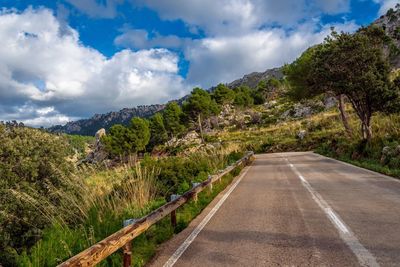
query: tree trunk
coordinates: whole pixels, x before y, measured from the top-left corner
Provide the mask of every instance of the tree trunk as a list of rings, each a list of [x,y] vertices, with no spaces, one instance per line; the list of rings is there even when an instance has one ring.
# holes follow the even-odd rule
[[[203,144],[204,142],[204,140],[202,126],[201,120],[201,116],[199,113],[198,118],[198,119],[200,134],[202,142]]]
[[[352,136],[352,132],[353,132],[351,127],[350,126],[348,121],[348,117],[347,113],[345,109],[344,96],[342,93],[341,95],[337,96],[338,102],[338,108],[340,112],[341,119],[345,128],[345,129],[347,133],[350,137]]]
[[[362,122],[362,135],[364,140],[370,141],[372,137],[372,131],[370,123],[370,117],[366,116],[365,117]]]

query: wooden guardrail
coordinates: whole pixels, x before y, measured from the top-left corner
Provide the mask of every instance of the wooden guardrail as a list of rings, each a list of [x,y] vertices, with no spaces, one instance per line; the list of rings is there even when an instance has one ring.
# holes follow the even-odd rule
[[[232,165],[228,167],[216,174],[211,176],[203,182],[195,185],[191,190],[160,207],[146,216],[125,227],[85,250],[60,264],[59,267],[82,266],[94,266],[122,247],[124,255],[124,266],[131,266],[131,241],[144,232],[151,226],[170,214],[171,216],[171,223],[176,227],[176,211],[178,208],[192,199],[197,200],[197,194],[209,186],[212,190],[212,184],[221,179],[225,175],[229,173],[239,166],[249,164],[254,154],[253,152],[247,152],[245,156]]]

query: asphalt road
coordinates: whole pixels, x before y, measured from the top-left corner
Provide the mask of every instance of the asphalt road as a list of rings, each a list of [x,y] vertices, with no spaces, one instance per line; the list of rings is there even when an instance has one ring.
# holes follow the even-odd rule
[[[162,246],[158,254],[149,266],[333,266],[400,266],[400,184],[398,180],[329,159],[312,153],[304,152],[257,155],[255,161],[234,181],[232,186],[219,195],[203,213],[191,223],[190,227]]]

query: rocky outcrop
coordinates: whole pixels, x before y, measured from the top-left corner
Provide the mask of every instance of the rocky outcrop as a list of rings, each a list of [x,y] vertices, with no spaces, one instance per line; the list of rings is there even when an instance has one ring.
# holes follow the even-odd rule
[[[98,130],[95,135],[95,142],[93,146],[93,149],[88,155],[84,161],[86,162],[93,163],[99,163],[103,161],[107,158],[108,155],[104,148],[104,146],[101,141],[101,138],[106,135],[106,131],[103,127],[102,129]]]
[[[195,131],[189,131],[184,137],[177,139],[179,138],[175,138],[175,137],[168,141],[167,141],[165,145],[169,147],[189,146],[190,145],[198,145],[202,143],[202,141],[199,134]]]
[[[382,16],[373,23],[373,24],[378,26],[384,29],[387,35],[391,37],[395,46],[399,49],[400,49],[400,6],[398,7],[392,7],[394,8],[388,10],[386,14]],[[396,54],[391,57],[391,61],[392,65],[396,68],[400,68],[400,53]],[[389,54],[391,49],[394,49],[389,47],[388,47],[386,52]]]
[[[212,122],[210,124],[215,130],[216,128],[235,127],[240,129],[245,127],[248,123],[256,124],[260,123],[262,119],[262,113],[252,110],[239,110],[235,109],[233,105],[224,105],[219,115],[211,117],[210,121]]]
[[[286,120],[284,119],[293,118],[303,118],[308,117],[319,112],[320,112],[326,108],[323,102],[321,101],[314,101],[310,100],[302,103],[297,103],[291,108],[283,112],[281,116],[281,119]]]

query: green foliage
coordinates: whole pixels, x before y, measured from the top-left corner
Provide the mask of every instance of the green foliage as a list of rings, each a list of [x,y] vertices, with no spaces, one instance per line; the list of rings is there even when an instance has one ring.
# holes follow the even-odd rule
[[[242,107],[248,107],[254,104],[254,100],[252,97],[252,93],[250,88],[246,86],[241,86],[234,89],[235,94],[234,105]]]
[[[129,128],[132,134],[133,146],[133,150],[134,152],[143,151],[148,143],[149,143],[150,138],[150,134],[149,123],[147,120],[140,118],[136,117],[131,120],[129,127]]]
[[[325,88],[320,84],[314,84],[313,73],[313,66],[316,52],[321,49],[321,45],[317,45],[312,47],[308,49],[298,58],[294,62],[290,64],[286,64],[283,70],[286,77],[289,82],[290,89],[287,93],[292,100],[297,101],[304,99],[311,98],[324,92],[329,90],[329,88]]]
[[[174,193],[178,193],[180,194],[188,190],[192,182],[198,182],[204,180],[207,176],[224,167],[227,161],[230,161],[233,156],[221,157],[213,153],[206,154],[200,153],[195,153],[186,157],[172,156],[160,159],[146,158],[142,161],[142,166],[150,169],[154,167],[160,168],[160,173],[157,179],[160,184],[160,192],[166,195]]]
[[[394,32],[394,37],[398,40],[400,40],[400,26],[397,26]]]
[[[260,105],[265,103],[267,96],[266,98],[267,89],[268,91],[267,83],[264,81],[260,81],[256,88],[251,92],[254,104],[256,105]]]
[[[132,153],[136,153],[144,150],[150,139],[149,121],[137,117],[132,119],[130,124],[128,127],[118,124],[111,127],[108,134],[102,138],[102,141],[105,145],[106,150],[113,156],[126,156]]]
[[[271,78],[267,81],[266,85],[269,87],[273,87],[276,88],[281,86],[281,82],[277,79],[275,78]],[[259,85],[260,87],[260,84]]]
[[[388,18],[390,22],[392,22],[396,20],[397,18],[396,11],[392,8],[391,8],[387,11],[386,15]]]
[[[124,155],[129,152],[130,152],[132,148],[132,144],[130,142],[130,132],[128,128],[122,125],[118,124],[116,124],[111,127],[108,134],[106,136],[102,137],[102,143],[104,143],[106,150],[113,156],[119,156]]]
[[[149,151],[157,145],[165,143],[168,139],[168,134],[166,129],[164,125],[164,122],[163,117],[161,113],[157,113],[152,117],[151,117],[149,121],[150,123],[150,134]]]
[[[185,126],[183,125],[182,120],[183,113],[181,107],[175,102],[169,102],[163,112],[163,114],[164,124],[167,131],[170,136],[176,136],[180,134],[185,130]]]
[[[74,174],[74,169],[71,163],[66,159],[70,154],[71,149],[63,136],[56,136],[39,130],[22,127],[10,127],[0,124],[0,204],[1,208],[0,215],[0,263],[7,265],[12,265],[16,255],[22,247],[29,247],[35,243],[41,235],[42,229],[50,223],[47,219],[35,206],[31,199],[39,202],[48,203],[57,207],[61,197],[54,193],[60,190],[72,190],[68,182],[68,176]]]
[[[194,88],[189,97],[183,104],[183,109],[185,113],[189,120],[193,121],[197,121],[199,115],[203,119],[207,118],[218,113],[219,112],[219,108],[216,102],[212,99],[210,94],[206,91],[200,88]]]
[[[212,96],[215,101],[219,104],[222,105],[226,104],[230,104],[233,102],[235,95],[234,96],[234,91],[229,88],[225,85],[220,83],[214,91]]]
[[[71,152],[73,153],[77,153],[79,156],[79,158],[84,158],[86,155],[86,151],[87,147],[95,141],[95,138],[91,136],[73,135],[66,135],[66,137],[70,145],[72,150]]]

